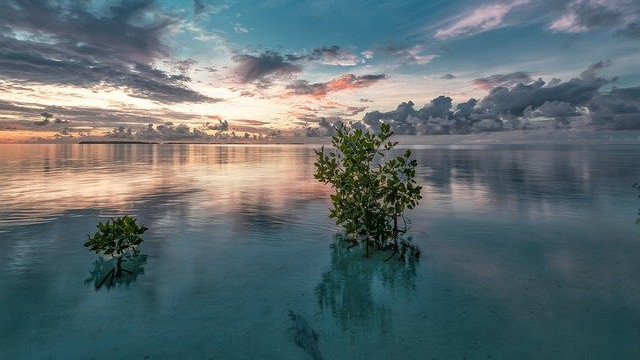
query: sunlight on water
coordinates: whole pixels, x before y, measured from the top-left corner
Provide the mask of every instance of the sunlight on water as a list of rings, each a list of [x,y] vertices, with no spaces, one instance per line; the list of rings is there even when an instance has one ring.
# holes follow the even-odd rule
[[[640,357],[640,228],[634,224],[640,202],[631,184],[640,181],[639,146],[503,146],[413,147],[424,197],[419,207],[409,214],[413,224],[411,233],[424,254],[417,263],[384,262],[384,253],[366,260],[359,249],[348,249],[334,237],[338,229],[328,215],[330,189],[313,179],[315,155],[311,146],[113,145],[0,145],[0,273],[0,358],[151,358],[224,358],[312,359],[316,350],[324,359],[455,358],[557,358],[570,359],[601,358],[634,359]],[[111,267],[81,246],[100,220],[122,214],[134,214],[148,229],[135,275],[96,290],[97,280]],[[308,348],[296,346],[296,336]]]
[[[299,163],[306,163],[313,154],[311,149],[290,152],[277,147],[225,146],[216,147],[179,145],[171,146],[46,145],[42,146],[6,146],[7,151],[2,154],[3,184],[8,184],[1,191],[5,206],[0,211],[0,225],[27,224],[46,221],[74,209],[99,209],[106,213],[123,213],[139,211],[140,203],[156,201],[171,205],[171,201],[189,202],[188,210],[199,212],[204,216],[211,213],[228,212],[251,213],[251,206],[265,206],[276,212],[285,213],[291,209],[290,198],[325,199],[329,192],[320,184],[309,182],[313,168],[299,169]],[[201,216],[185,216],[187,220]]]

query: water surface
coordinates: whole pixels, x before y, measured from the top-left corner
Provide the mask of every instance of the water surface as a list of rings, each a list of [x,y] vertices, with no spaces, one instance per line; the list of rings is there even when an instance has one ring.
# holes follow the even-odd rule
[[[290,310],[303,316],[318,335],[318,346],[325,359],[374,359],[407,358],[442,359],[558,358],[571,359],[640,359],[640,228],[634,224],[640,200],[631,185],[640,180],[640,146],[413,146],[425,199],[409,216],[413,220],[412,235],[424,252],[418,263],[383,262],[384,254],[365,260],[361,251],[334,244],[337,229],[328,215],[330,189],[313,180],[315,156],[310,146],[105,145],[0,145],[0,358],[21,359],[73,358],[298,359],[312,358],[292,341]],[[149,228],[141,251],[148,256],[143,271],[129,283],[96,290],[92,282],[84,283],[94,269],[96,256],[81,246],[100,220],[130,213]]]

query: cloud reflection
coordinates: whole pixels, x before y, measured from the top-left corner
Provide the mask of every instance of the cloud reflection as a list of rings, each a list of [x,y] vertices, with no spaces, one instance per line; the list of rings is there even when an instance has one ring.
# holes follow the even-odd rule
[[[166,205],[176,209],[177,203],[184,203],[182,219],[194,218],[197,213],[207,218],[220,217],[233,213],[243,215],[262,214],[265,206],[282,218],[292,215],[292,205],[303,206],[305,202],[294,199],[325,199],[328,189],[313,181],[312,167],[298,165],[312,163],[312,148],[285,149],[276,147],[172,145],[127,145],[13,145],[3,146],[0,164],[3,170],[0,179],[4,185],[0,190],[4,205],[0,212],[0,225],[29,224],[46,221],[64,213],[88,209],[110,214],[142,211],[148,203],[151,213]]]

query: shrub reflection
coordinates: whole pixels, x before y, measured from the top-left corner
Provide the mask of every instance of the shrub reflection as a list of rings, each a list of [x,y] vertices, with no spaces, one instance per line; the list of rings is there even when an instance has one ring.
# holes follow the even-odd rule
[[[368,258],[364,257],[361,249],[351,246],[351,242],[338,235],[335,241],[331,246],[331,264],[329,269],[323,273],[321,281],[317,286],[315,290],[319,306],[323,312],[329,311],[338,322],[343,331],[362,329],[375,329],[381,333],[389,332],[392,313],[396,310],[390,302],[380,295],[385,292],[414,291],[418,259],[414,257],[408,257],[403,261],[396,260],[384,262],[388,254],[380,252],[374,254]]]
[[[127,286],[136,281],[139,275],[144,274],[144,267],[147,261],[147,255],[139,254],[125,256],[122,262],[115,258],[107,259],[100,257],[94,262],[93,267],[85,281],[85,285],[93,283],[96,290],[104,286],[108,289],[123,285]]]

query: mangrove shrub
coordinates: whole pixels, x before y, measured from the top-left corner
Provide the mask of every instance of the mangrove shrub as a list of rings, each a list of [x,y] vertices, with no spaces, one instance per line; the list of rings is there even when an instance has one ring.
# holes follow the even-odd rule
[[[336,134],[331,138],[334,149],[325,151],[324,147],[315,151],[317,157],[315,178],[319,181],[331,185],[336,192],[330,196],[333,206],[330,210],[330,215],[357,244],[364,243],[367,256],[371,250],[394,250],[389,259],[399,252],[401,260],[409,250],[411,255],[418,256],[419,250],[402,236],[408,230],[410,222],[404,215],[405,209],[413,209],[421,198],[420,192],[422,188],[415,180],[417,161],[411,158],[411,151],[407,150],[400,156],[388,158],[388,152],[394,149],[397,143],[390,140],[393,133],[388,124],[381,124],[380,132],[376,133],[359,129],[353,129],[346,125],[336,128]]]
[[[105,223],[98,222],[97,226],[98,230],[93,236],[89,236],[88,240],[84,244],[90,251],[94,251],[107,259],[116,259],[115,265],[101,280],[97,281],[96,274],[98,274],[105,265],[97,262],[94,277],[96,281],[96,288],[100,288],[108,278],[110,279],[108,285],[110,288],[118,279],[122,278],[123,274],[134,274],[140,266],[140,261],[146,261],[146,256],[143,255],[139,256],[139,247],[143,240],[141,236],[147,229],[145,226],[136,224],[136,219],[128,215],[122,217],[112,218]],[[126,269],[121,266],[124,258],[135,265],[132,269]]]

